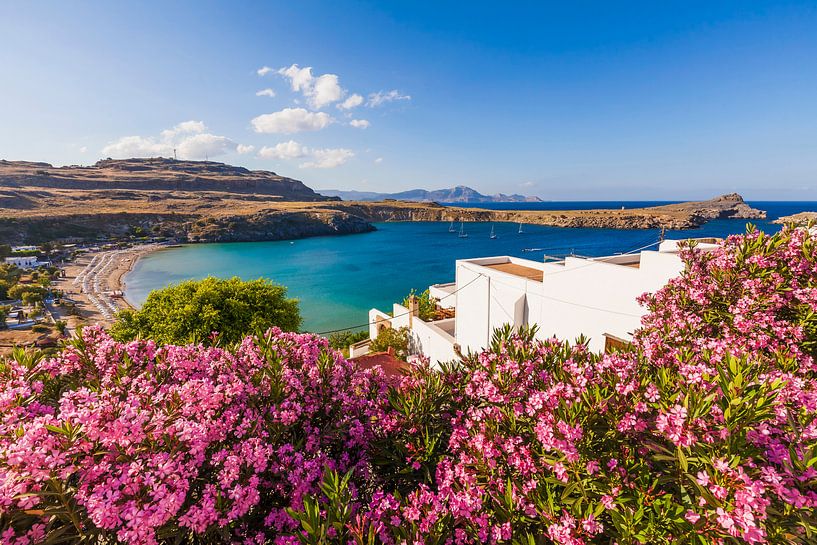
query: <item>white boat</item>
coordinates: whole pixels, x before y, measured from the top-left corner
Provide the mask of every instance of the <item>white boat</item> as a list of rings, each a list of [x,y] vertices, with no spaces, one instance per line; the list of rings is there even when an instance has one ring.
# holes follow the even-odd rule
[[[461,222],[460,230],[458,236],[460,238],[466,238],[469,236],[468,235],[464,230],[464,224]]]
[[[451,221],[448,231],[452,233],[456,231],[454,227],[454,223],[455,222]]]
[[[518,233],[521,234],[523,233],[522,223],[520,221],[519,226]]]
[[[490,235],[490,239],[496,239],[497,237],[496,233],[495,235],[495,230],[493,224],[492,226]]]

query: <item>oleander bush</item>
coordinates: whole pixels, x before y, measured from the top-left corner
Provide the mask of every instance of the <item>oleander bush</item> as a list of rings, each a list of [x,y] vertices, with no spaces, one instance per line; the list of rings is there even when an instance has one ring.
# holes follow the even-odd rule
[[[330,349],[323,338],[271,330],[262,338],[246,338],[234,352],[200,346],[157,346],[153,341],[115,342],[99,328],[85,328],[80,339],[49,361],[30,357],[7,360],[0,368],[0,541],[5,544],[64,543],[175,543],[186,539],[201,543],[228,543],[237,538],[263,544],[265,537],[288,533],[295,522],[285,510],[300,507],[305,495],[316,492],[325,469],[351,473],[353,485],[367,475],[366,445],[373,439],[372,423],[378,420],[385,405],[385,386],[378,373],[358,370]]]
[[[245,340],[235,351],[197,346],[157,348],[150,340],[119,344],[95,328],[53,360],[19,355],[0,368],[0,529],[3,543],[228,543],[449,544],[473,543],[562,544],[642,544],[817,543],[817,246],[808,230],[787,228],[771,237],[754,231],[728,239],[720,249],[710,253],[684,248],[685,272],[660,291],[642,298],[649,311],[630,348],[607,356],[590,352],[583,341],[537,340],[534,330],[499,330],[487,350],[436,370],[418,364],[399,385],[388,386],[379,374],[357,370],[316,337],[273,332]]]

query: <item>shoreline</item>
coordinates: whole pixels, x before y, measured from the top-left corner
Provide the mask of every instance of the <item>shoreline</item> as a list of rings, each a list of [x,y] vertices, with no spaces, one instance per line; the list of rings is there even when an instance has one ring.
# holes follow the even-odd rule
[[[77,320],[109,326],[113,323],[116,313],[123,310],[136,308],[134,304],[125,298],[124,291],[126,286],[125,277],[133,268],[140,258],[166,246],[162,244],[146,244],[124,249],[96,251],[85,254],[64,266],[65,276],[58,281],[55,287],[63,291],[64,296],[74,302],[79,312]]]

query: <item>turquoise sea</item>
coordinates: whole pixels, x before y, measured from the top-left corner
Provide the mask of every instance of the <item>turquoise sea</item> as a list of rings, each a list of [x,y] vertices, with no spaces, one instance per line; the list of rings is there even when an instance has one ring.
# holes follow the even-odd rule
[[[495,223],[496,239],[489,239],[491,223],[465,223],[466,239],[449,232],[449,224],[436,222],[376,223],[377,231],[364,234],[273,242],[196,244],[154,252],[139,260],[133,271],[126,276],[126,297],[140,305],[151,290],[187,279],[239,276],[244,279],[267,278],[288,287],[290,296],[299,298],[306,331],[319,332],[357,326],[367,323],[369,308],[376,307],[389,312],[392,302],[401,300],[413,287],[423,291],[429,284],[453,281],[455,259],[501,255],[509,255],[539,260],[545,255],[562,256],[569,254],[596,256],[630,251],[659,240],[658,230],[572,229],[525,225],[520,235],[517,224]],[[488,208],[562,209],[639,207],[666,203],[644,202],[560,202],[556,203],[501,203],[481,206]],[[750,202],[752,206],[768,211],[768,220],[752,222],[763,230],[771,233],[780,227],[769,222],[778,217],[806,210],[817,210],[817,202]],[[667,232],[667,238],[718,236],[744,232],[746,220],[716,220],[699,229]]]

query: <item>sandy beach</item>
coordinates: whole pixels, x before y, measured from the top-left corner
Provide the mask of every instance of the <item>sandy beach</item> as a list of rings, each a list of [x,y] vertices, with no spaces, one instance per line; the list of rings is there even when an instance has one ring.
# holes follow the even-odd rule
[[[133,267],[139,258],[165,246],[160,244],[147,244],[124,249],[106,250],[84,254],[75,261],[64,266],[65,276],[56,283],[55,287],[63,291],[64,295],[76,303],[81,315],[64,317],[69,323],[69,328],[73,329],[81,321],[87,323],[97,323],[107,327],[113,322],[116,313],[133,306],[123,296],[125,286],[124,277]]]

